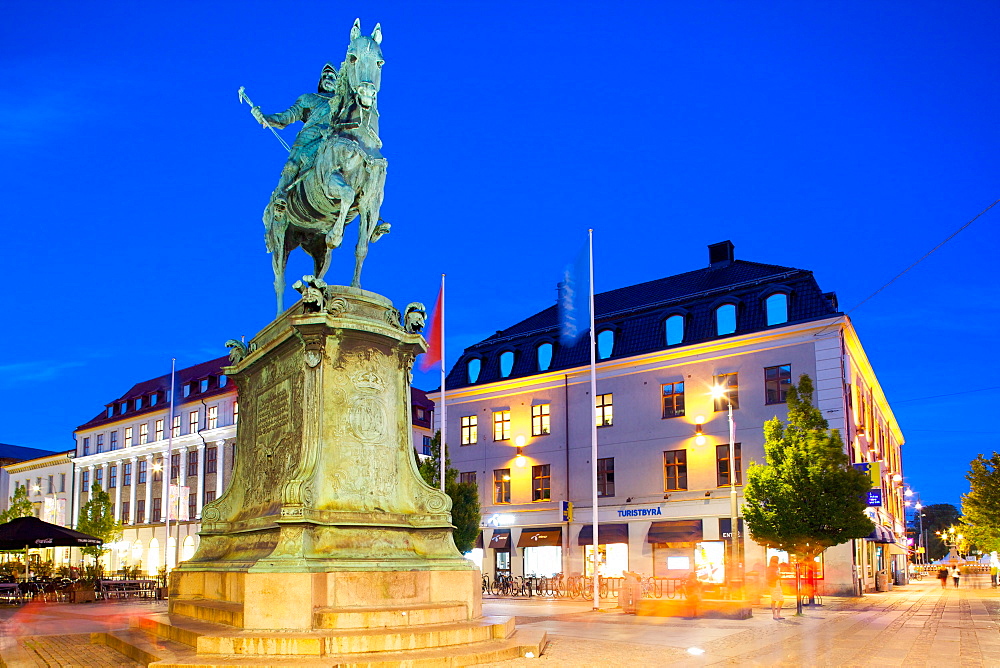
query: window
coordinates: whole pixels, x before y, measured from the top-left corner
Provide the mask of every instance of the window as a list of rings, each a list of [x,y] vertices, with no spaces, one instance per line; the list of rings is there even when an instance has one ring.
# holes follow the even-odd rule
[[[110,418],[114,417],[114,405],[112,405],[107,407],[107,412],[105,417]]]
[[[432,454],[431,451],[432,437],[423,434],[422,439],[422,454],[429,456]]]
[[[171,437],[175,438],[181,436],[181,416],[177,415],[173,417],[171,431]]]
[[[159,441],[163,440],[164,436],[164,420],[160,419],[155,421],[155,433],[154,440]]]
[[[117,430],[110,432],[110,450],[114,451],[118,449],[118,434]]]
[[[470,472],[464,472],[460,473],[459,478],[459,483],[470,483],[477,486],[477,473],[474,471]]]
[[[785,403],[787,391],[791,384],[791,374],[790,365],[779,365],[781,366],[767,367],[764,369],[765,377],[765,382],[766,404],[772,404]]]
[[[148,429],[148,423],[144,423],[139,425],[139,445],[143,445],[148,443],[149,430]]]
[[[607,329],[598,333],[597,340],[597,358],[601,360],[608,359],[613,353],[615,334],[614,330]]]
[[[188,451],[187,472],[187,476],[192,477],[197,476],[198,470],[198,451]]]
[[[466,445],[475,444],[478,440],[478,417],[474,415],[470,416],[465,416],[461,417],[461,445]]]
[[[218,452],[216,447],[212,447],[205,450],[206,457],[205,458],[205,473],[208,474],[217,472],[217,456]]]
[[[206,393],[209,388],[209,379],[202,379],[199,383],[199,392]]]
[[[219,376],[218,381],[218,388],[222,388],[226,386],[228,382],[228,377],[224,374],[223,374]]]
[[[143,405],[143,399],[144,398],[140,397],[134,400],[134,410],[138,411],[142,409]]]
[[[131,447],[133,442],[133,427],[127,427],[124,431],[124,447],[127,448]]]
[[[136,524],[145,524],[145,503],[137,503],[136,514]]]
[[[132,483],[132,465],[129,461],[123,464],[123,473],[122,486],[130,486]]]
[[[664,487],[665,491],[687,490],[686,450],[664,451]]]
[[[531,410],[532,416],[532,436],[537,436],[550,434],[550,404],[546,403],[532,406]]]
[[[66,490],[66,476],[65,472],[60,474],[60,479],[59,492],[65,492]]]
[[[150,406],[154,406],[158,403],[159,399],[159,393],[158,393],[153,392],[149,397],[149,401],[148,405]]]
[[[109,482],[108,484],[109,488],[117,488],[117,465],[112,465],[109,470]]]
[[[676,382],[661,385],[662,400],[662,419],[680,417],[685,416],[684,391],[684,382]]]
[[[213,429],[217,428],[218,424],[218,405],[212,406],[207,409],[207,414],[206,421],[208,429]]]
[[[599,497],[611,497],[615,496],[614,472],[614,457],[609,458],[599,458],[597,461],[597,488]]]
[[[147,460],[143,459],[138,461],[137,484],[142,484],[147,482],[147,472],[148,464]]]
[[[239,407],[238,402],[234,401],[233,406],[233,424],[236,424],[238,422],[239,412]]]
[[[90,455],[90,437],[84,437],[83,442],[82,455]]]
[[[511,499],[510,492],[510,469],[498,469],[494,471],[494,504],[509,504]]]
[[[173,480],[177,479],[179,477],[180,467],[180,462],[181,456],[178,452],[177,454],[172,454],[170,458],[170,479]]]
[[[507,378],[511,374],[514,362],[514,353],[511,351],[505,351],[500,356],[500,372],[501,378]]]
[[[121,522],[128,525],[130,517],[130,501],[123,501],[121,505]]]
[[[103,488],[104,486],[104,470],[103,466],[102,466],[95,469],[95,483],[96,483]]]
[[[127,412],[128,408],[128,401],[124,401],[119,404],[119,415],[123,415]]]
[[[152,507],[151,512],[152,516],[151,521],[154,523],[161,521],[161,517],[162,509],[161,511],[162,498],[158,496],[151,499],[152,501]]]
[[[768,326],[786,323],[788,320],[787,295],[780,293],[770,295],[765,301],[766,319]]]
[[[724,304],[716,309],[716,316],[717,334],[721,336],[735,333],[736,329],[736,306],[733,304]]]
[[[49,475],[47,481],[47,493],[51,494],[55,492],[54,475]]]
[[[671,315],[665,321],[665,330],[666,346],[675,345],[683,342],[684,334],[684,316],[680,315]]]
[[[104,451],[104,435],[99,433],[96,437],[96,453],[100,453]]]
[[[724,392],[719,396],[714,398],[714,411],[720,411],[728,410],[730,402],[734,410],[739,408],[738,383],[738,373],[728,373],[724,374],[715,375],[714,380],[715,386],[721,389]]]
[[[510,410],[493,411],[493,441],[509,440],[511,428],[510,415]]]
[[[542,343],[536,348],[538,369],[540,371],[546,371],[550,368],[553,354],[553,347],[551,343]]]
[[[532,467],[532,501],[547,501],[551,499],[551,482],[550,465],[537,465]]]
[[[189,434],[196,434],[199,430],[199,411],[191,411],[189,414]]]
[[[158,457],[160,458],[155,459],[153,465],[153,474],[152,478],[154,482],[158,482],[162,481],[163,477],[163,467],[164,463],[162,457]]]
[[[188,500],[188,519],[195,519],[197,514],[197,492],[190,492]]]
[[[468,382],[472,384],[476,383],[479,377],[481,368],[481,360],[477,359],[472,359],[468,361],[466,369],[467,371]]]
[[[83,470],[81,478],[83,490],[86,492],[89,492],[89,470]]]
[[[722,487],[730,485],[729,458],[729,445],[728,444],[716,446],[717,466],[717,486]],[[734,443],[735,463],[734,467],[736,476],[737,485],[742,485],[741,464],[741,443]]]
[[[183,397],[187,397],[191,394],[192,390],[193,383],[187,383],[182,386],[182,391]]]
[[[611,426],[613,423],[613,396],[610,392],[606,394],[600,394],[596,396],[596,427],[602,427]]]
[[[204,501],[206,504],[214,501],[216,497],[216,493],[213,489],[212,491],[205,491],[205,497]]]

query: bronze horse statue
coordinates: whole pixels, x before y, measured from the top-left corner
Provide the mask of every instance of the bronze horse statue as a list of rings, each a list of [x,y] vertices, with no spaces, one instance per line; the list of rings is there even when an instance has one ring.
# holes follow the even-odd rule
[[[383,59],[380,45],[382,37],[379,25],[369,37],[361,35],[360,20],[356,20],[352,29],[350,43],[331,95],[321,98],[315,95],[299,98],[298,106],[308,97],[321,99],[322,103],[295,120],[306,120],[310,111],[329,115],[312,124],[310,132],[320,133],[312,160],[298,160],[294,179],[286,186],[280,186],[266,208],[263,217],[267,250],[271,254],[278,315],[283,312],[284,273],[290,252],[299,246],[313,258],[315,278],[322,279],[329,267],[331,250],[341,245],[346,225],[358,218],[358,230],[352,286],[360,288],[360,276],[370,243],[389,231],[389,225],[380,219],[387,162],[380,152],[377,100]],[[298,138],[289,161],[291,166],[300,143]]]

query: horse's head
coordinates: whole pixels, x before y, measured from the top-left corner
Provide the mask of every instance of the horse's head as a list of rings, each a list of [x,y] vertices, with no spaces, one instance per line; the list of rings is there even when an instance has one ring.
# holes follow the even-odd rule
[[[356,19],[351,31],[351,38],[344,64],[341,71],[342,75],[346,72],[348,86],[355,94],[359,105],[367,110],[375,105],[377,94],[380,87],[381,68],[384,62],[380,46],[382,39],[380,24],[376,25],[371,36],[362,36],[360,19]]]

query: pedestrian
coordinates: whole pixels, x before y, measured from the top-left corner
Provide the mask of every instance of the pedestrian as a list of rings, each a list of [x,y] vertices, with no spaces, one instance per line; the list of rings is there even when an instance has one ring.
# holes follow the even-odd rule
[[[684,593],[689,605],[690,618],[697,618],[700,604],[702,597],[702,583],[698,578],[696,572],[692,570],[687,577],[684,586]]]
[[[772,614],[772,618],[776,620],[782,620],[784,619],[780,614],[783,602],[783,592],[781,584],[781,577],[778,556],[772,556],[769,564],[766,570],[766,584],[769,590],[770,594]]]
[[[947,566],[942,565],[938,572],[937,577],[939,579],[942,588],[946,588],[947,579],[949,574],[949,570]]]
[[[959,586],[961,576],[959,568],[956,566],[952,566],[950,573],[954,583],[954,585],[957,589]]]
[[[1000,559],[998,559],[998,555],[995,551],[990,554],[990,564],[991,586],[995,588],[998,586],[998,575],[1000,575]]]

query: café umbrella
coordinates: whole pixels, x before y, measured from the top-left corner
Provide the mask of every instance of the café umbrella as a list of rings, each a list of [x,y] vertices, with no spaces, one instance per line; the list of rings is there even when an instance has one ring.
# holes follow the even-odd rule
[[[104,542],[93,536],[57,525],[45,522],[36,517],[31,516],[17,518],[0,525],[0,550],[25,550],[25,578],[27,578],[27,569],[28,565],[27,552],[28,548],[61,547],[78,547],[99,546]]]

